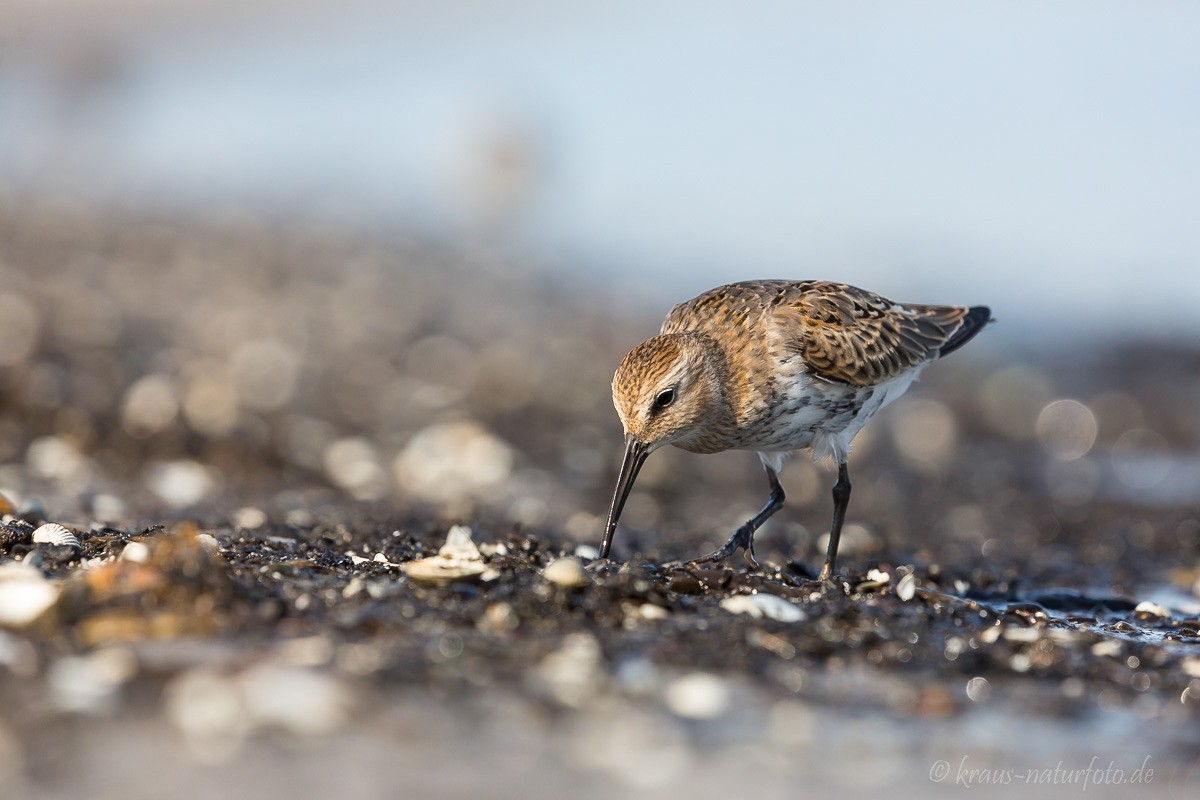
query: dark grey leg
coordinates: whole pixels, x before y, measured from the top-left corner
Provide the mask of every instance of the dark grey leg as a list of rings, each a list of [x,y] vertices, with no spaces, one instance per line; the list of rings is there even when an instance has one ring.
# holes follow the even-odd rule
[[[851,492],[851,486],[846,462],[841,462],[838,466],[838,478],[832,490],[834,502],[834,514],[830,534],[826,560],[818,579],[823,581],[829,578],[833,574],[839,541]]]
[[[736,531],[725,545],[712,553],[688,563],[693,564],[715,563],[725,560],[740,548],[744,549],[745,557],[751,568],[756,569],[760,566],[754,555],[753,535],[767,520],[783,506],[785,499],[785,494],[775,471],[769,467],[765,467],[770,485],[770,496],[767,503],[755,517],[748,521]]]

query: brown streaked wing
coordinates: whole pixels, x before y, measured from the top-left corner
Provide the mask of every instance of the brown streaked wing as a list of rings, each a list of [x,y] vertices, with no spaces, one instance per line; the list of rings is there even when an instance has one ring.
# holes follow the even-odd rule
[[[965,307],[897,304],[871,292],[840,284],[820,284],[776,307],[777,320],[795,330],[795,335],[783,334],[792,342],[788,346],[801,355],[810,373],[827,380],[855,386],[867,386],[879,384],[933,359],[961,325],[969,310]]]

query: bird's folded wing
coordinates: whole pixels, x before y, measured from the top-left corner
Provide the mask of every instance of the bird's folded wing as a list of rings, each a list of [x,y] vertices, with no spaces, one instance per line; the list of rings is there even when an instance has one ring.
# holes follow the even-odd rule
[[[784,327],[778,333],[785,343],[802,357],[810,374],[834,382],[857,386],[870,386],[884,382],[936,358],[962,325],[970,310],[966,307],[914,305],[893,303],[878,295],[848,286],[826,284],[820,291],[810,291],[774,308],[775,323]]]

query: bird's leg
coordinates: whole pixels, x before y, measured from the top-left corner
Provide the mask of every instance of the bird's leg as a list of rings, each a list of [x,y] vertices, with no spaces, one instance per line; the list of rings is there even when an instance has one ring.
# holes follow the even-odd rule
[[[829,539],[826,561],[819,577],[821,581],[827,580],[833,573],[840,536],[851,492],[851,484],[848,474],[847,464],[843,461],[838,464],[838,478],[833,487],[834,513]]]
[[[767,503],[757,515],[738,528],[725,545],[708,555],[690,562],[691,565],[720,562],[728,558],[740,548],[744,550],[745,557],[751,568],[756,570],[760,566],[754,554],[753,535],[767,520],[783,506],[785,499],[785,494],[775,470],[768,466],[765,468],[769,479],[771,492]]]

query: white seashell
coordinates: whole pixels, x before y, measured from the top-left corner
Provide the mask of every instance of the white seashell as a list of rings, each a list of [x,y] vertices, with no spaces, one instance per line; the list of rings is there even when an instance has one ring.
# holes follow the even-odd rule
[[[403,564],[401,568],[412,580],[420,584],[435,586],[443,586],[458,582],[472,582],[480,579],[487,568],[483,561],[462,561],[436,556]]]
[[[589,585],[592,581],[585,571],[580,561],[575,558],[568,557],[558,559],[547,565],[543,571],[543,577],[548,581],[560,587],[567,589],[578,589]]]
[[[77,548],[81,548],[80,542],[72,532],[60,524],[54,523],[45,523],[34,531],[32,537],[34,543],[61,545]]]
[[[806,616],[805,612],[796,605],[783,598],[773,595],[762,593],[753,595],[737,595],[723,599],[720,603],[720,607],[732,614],[747,614],[756,619],[764,617],[784,622],[795,622],[802,621]]]
[[[915,576],[911,573],[907,573],[897,582],[896,593],[899,599],[906,602],[912,600],[916,593],[917,586]]]
[[[444,558],[456,560],[477,561],[482,559],[482,554],[472,540],[472,531],[468,526],[456,525],[449,530],[444,544],[437,554]]]

